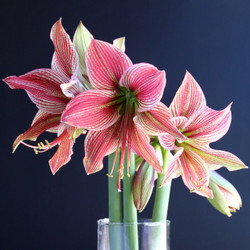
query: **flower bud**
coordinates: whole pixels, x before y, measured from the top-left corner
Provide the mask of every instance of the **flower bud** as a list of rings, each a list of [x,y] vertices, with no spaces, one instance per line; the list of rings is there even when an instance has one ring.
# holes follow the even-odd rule
[[[225,179],[220,175],[214,171],[210,171],[210,181],[209,185],[210,189],[212,189],[214,197],[213,199],[208,199],[208,200],[217,210],[226,215],[230,217],[232,215],[231,212],[236,212],[236,210],[239,210],[242,205],[242,203],[241,198],[239,194],[232,184]]]
[[[150,166],[147,162],[143,161],[140,166],[135,176],[133,183],[133,196],[135,207],[140,211],[138,212],[142,212],[147,204],[151,196],[153,190],[155,177],[155,171],[152,166]]]

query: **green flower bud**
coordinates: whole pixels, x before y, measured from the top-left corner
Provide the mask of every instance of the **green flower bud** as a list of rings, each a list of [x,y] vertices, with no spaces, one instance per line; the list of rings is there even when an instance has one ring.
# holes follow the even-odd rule
[[[231,212],[236,212],[236,210],[239,210],[242,205],[242,201],[240,196],[234,186],[220,175],[214,171],[210,171],[210,181],[209,186],[211,190],[212,188],[214,198],[212,199],[208,199],[208,200],[217,210],[226,215],[230,217],[232,215]]]

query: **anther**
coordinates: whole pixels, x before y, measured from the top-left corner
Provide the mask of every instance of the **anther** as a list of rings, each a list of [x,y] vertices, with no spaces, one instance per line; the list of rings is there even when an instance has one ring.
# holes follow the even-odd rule
[[[109,178],[113,178],[113,175],[111,175],[107,173],[107,175]]]
[[[42,148],[40,143],[37,143],[38,149],[41,150]]]
[[[35,154],[39,154],[38,153],[37,149],[34,148],[33,151],[34,149]]]
[[[47,141],[49,140],[45,140],[46,145],[50,148],[52,148],[51,144]]]

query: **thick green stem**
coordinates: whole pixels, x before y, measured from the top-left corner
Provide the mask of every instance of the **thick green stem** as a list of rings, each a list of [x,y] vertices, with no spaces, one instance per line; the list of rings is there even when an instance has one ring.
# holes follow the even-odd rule
[[[159,187],[164,179],[164,174],[166,169],[168,165],[170,152],[168,150],[162,149],[159,145],[157,146],[156,147],[156,151],[162,152],[163,158],[163,173],[158,173],[158,177],[156,190],[155,199],[153,210],[152,222],[161,222],[162,224],[154,228],[154,236],[149,243],[149,249],[162,249],[161,247],[163,242],[166,242],[167,232],[167,226],[166,222],[168,209],[170,192],[171,186],[171,181],[166,185],[160,188]]]
[[[128,250],[137,250],[139,249],[138,244],[139,244],[138,239],[137,216],[137,211],[133,201],[133,181],[135,173],[135,158],[133,153],[131,153],[129,172],[128,174],[127,169],[127,161],[126,163],[127,153],[125,156],[125,160],[124,164],[125,168],[124,170],[123,187],[123,206],[124,210],[125,236],[125,249]]]
[[[119,165],[120,160],[120,156],[118,153],[113,173],[113,177],[109,177],[108,180],[109,202],[109,219],[110,223],[122,223],[123,216],[122,215],[122,196],[121,192],[118,192],[118,174],[117,170]],[[110,250],[122,250],[122,232],[121,227],[119,227],[115,225],[110,224],[109,229]],[[108,158],[108,169],[109,173],[111,172],[114,160],[115,154],[114,152],[113,154],[109,155]]]
[[[170,152],[168,150],[162,149],[163,155],[163,173],[158,173],[158,177],[157,184],[155,199],[153,211],[152,221],[155,222],[162,222],[166,221],[167,217],[167,216],[169,201],[171,186],[171,181],[166,185],[160,188],[159,187],[164,179],[164,174],[166,169],[168,165]]]

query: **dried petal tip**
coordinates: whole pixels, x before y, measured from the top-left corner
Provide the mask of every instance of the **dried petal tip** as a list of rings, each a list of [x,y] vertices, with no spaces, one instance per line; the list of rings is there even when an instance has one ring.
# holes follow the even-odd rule
[[[142,212],[146,206],[151,196],[153,190],[154,184],[155,175],[155,171],[148,163],[144,161],[139,168],[139,169],[135,176],[133,184],[133,196],[135,207],[140,211],[138,212]]]
[[[210,180],[209,187],[213,190],[214,198],[212,199],[208,199],[208,200],[217,210],[231,218],[232,212],[236,212],[236,210],[239,210],[242,205],[242,201],[240,196],[238,192],[233,185],[217,173],[215,171],[211,171],[210,174]]]

